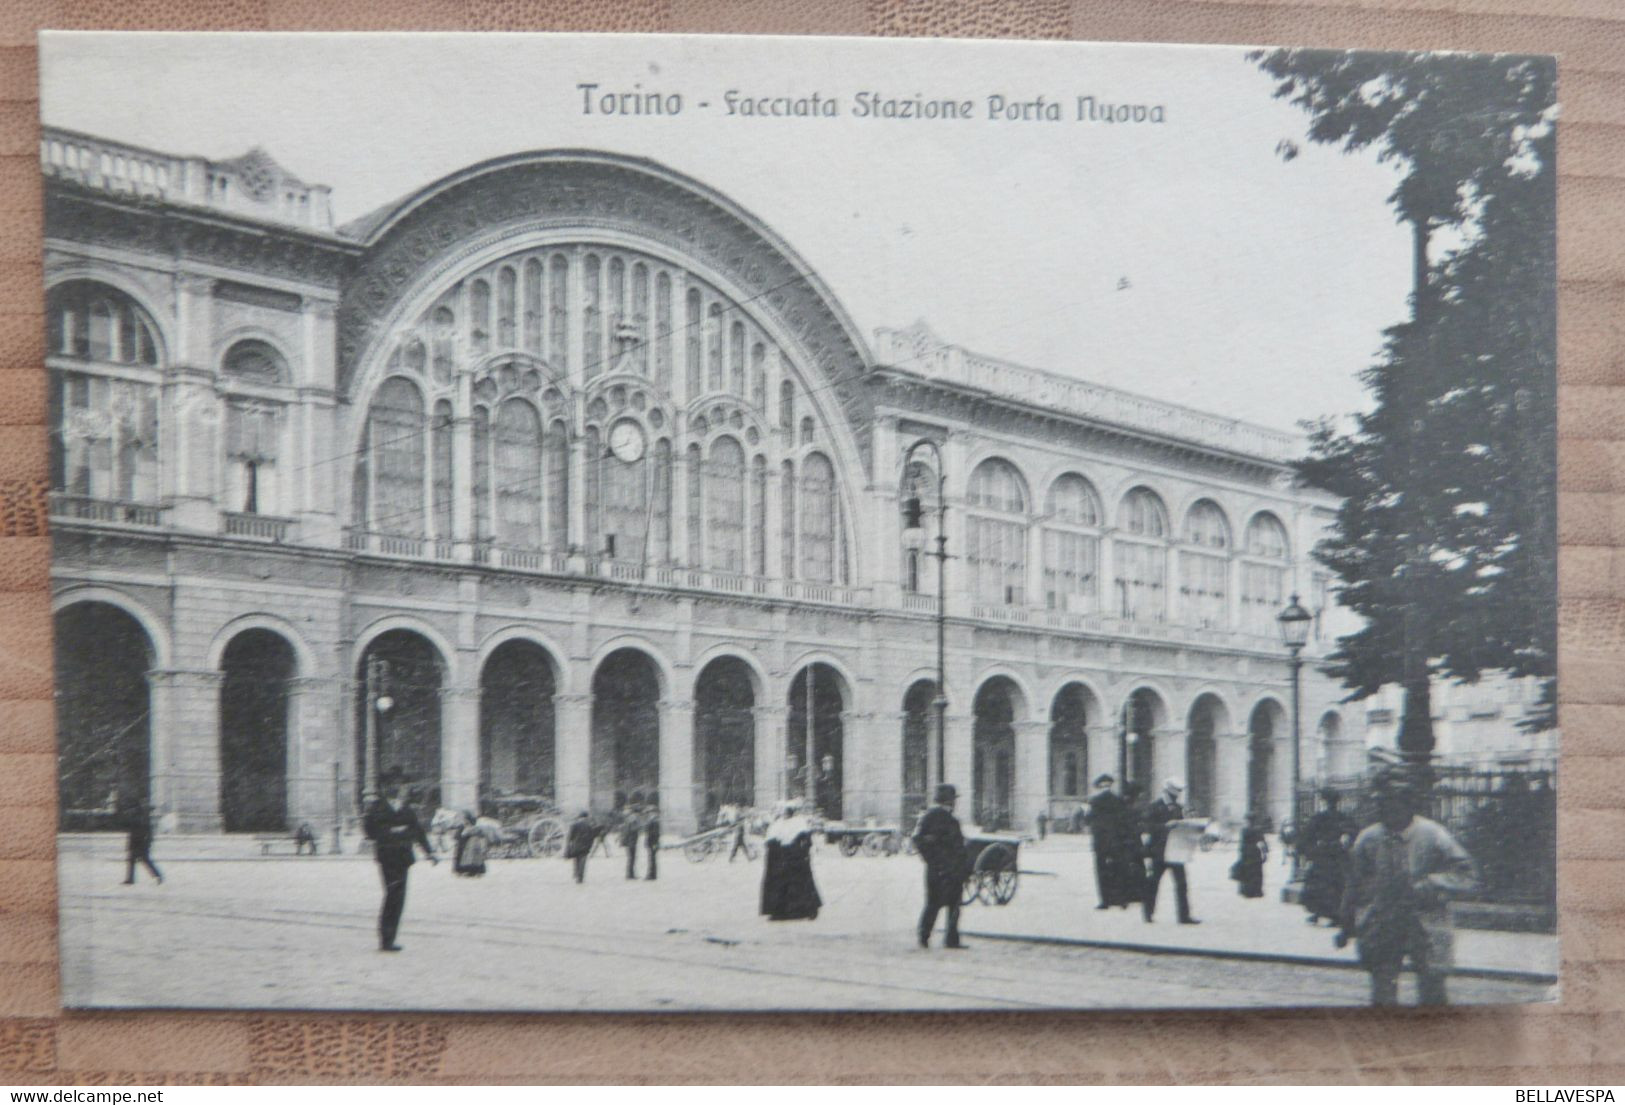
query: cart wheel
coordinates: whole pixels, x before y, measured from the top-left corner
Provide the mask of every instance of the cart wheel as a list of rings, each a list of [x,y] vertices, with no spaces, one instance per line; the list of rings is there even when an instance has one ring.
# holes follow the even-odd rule
[[[529,853],[532,857],[549,858],[560,855],[564,848],[565,832],[562,822],[553,818],[541,818],[531,826],[528,836]]]
[[[980,873],[972,872],[965,879],[961,897],[961,905],[968,905],[978,900],[980,886]]]
[[[871,858],[882,856],[886,854],[886,834],[877,831],[866,834],[862,840],[862,851],[865,856]]]
[[[704,862],[710,855],[710,840],[707,836],[686,841],[683,846],[683,854],[690,862],[697,863]]]
[[[979,877],[978,893],[985,904],[1005,905],[1012,899],[1016,891],[1019,875],[1015,852],[1006,845],[996,844],[986,849],[978,859],[977,870]]]
[[[838,847],[842,855],[849,858],[858,854],[863,845],[862,839],[854,834],[847,834],[839,837]]]

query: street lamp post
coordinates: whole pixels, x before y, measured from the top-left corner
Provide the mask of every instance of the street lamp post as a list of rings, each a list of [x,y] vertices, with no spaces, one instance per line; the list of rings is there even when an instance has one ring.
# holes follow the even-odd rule
[[[903,503],[903,539],[906,546],[917,554],[923,550],[925,543],[922,502],[910,470],[917,452],[923,448],[929,449],[934,459],[937,478],[936,508],[938,528],[934,552],[925,553],[938,561],[938,600],[936,614],[937,642],[937,677],[933,707],[935,731],[935,783],[945,782],[945,718],[948,705],[945,680],[945,651],[946,601],[945,568],[947,553],[945,473],[941,451],[936,442],[923,437],[910,446],[904,458],[903,471],[908,483],[908,494]],[[933,778],[928,770],[927,791],[933,791]]]
[[[381,720],[393,707],[393,700],[384,690],[389,671],[387,662],[375,656],[368,659],[365,674],[366,709],[364,714],[363,769],[363,804],[369,804],[378,797],[378,742]]]
[[[1296,836],[1293,852],[1292,881],[1298,881],[1302,844],[1302,831],[1299,790],[1301,783],[1301,653],[1306,644],[1312,616],[1299,602],[1299,595],[1293,593],[1289,604],[1277,617],[1284,643],[1289,651],[1292,682],[1292,820]]]

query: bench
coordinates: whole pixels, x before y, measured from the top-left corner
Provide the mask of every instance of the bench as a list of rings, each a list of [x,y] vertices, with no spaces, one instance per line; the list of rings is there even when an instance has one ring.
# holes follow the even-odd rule
[[[271,834],[258,834],[254,838],[262,856],[277,854],[285,850],[289,854],[301,854],[300,840],[295,834],[273,833]],[[314,855],[319,853],[319,843],[313,838],[303,842],[309,845],[309,854]]]

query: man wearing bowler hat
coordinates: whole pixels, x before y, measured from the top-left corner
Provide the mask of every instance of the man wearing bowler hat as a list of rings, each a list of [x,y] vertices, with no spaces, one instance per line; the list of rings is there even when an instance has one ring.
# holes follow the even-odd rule
[[[960,824],[953,812],[958,795],[952,784],[940,784],[934,792],[934,805],[922,814],[912,838],[926,866],[925,882],[926,902],[919,921],[918,938],[921,948],[927,948],[940,911],[946,909],[947,917],[944,947],[962,950],[958,927],[961,897],[965,880],[966,847]]]
[[[395,939],[404,905],[408,872],[415,859],[414,846],[421,847],[432,863],[437,864],[438,860],[414,811],[408,803],[404,775],[395,767],[384,773],[379,783],[381,794],[366,811],[363,824],[366,837],[373,842],[375,859],[379,867],[385,891],[379,922],[379,946],[381,951],[396,952],[401,950]]]

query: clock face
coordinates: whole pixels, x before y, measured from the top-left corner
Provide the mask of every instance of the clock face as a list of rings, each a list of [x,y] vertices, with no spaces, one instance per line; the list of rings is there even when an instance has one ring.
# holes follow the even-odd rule
[[[611,452],[619,460],[630,463],[642,458],[645,447],[645,438],[641,425],[630,419],[620,421],[611,428],[608,441]]]

